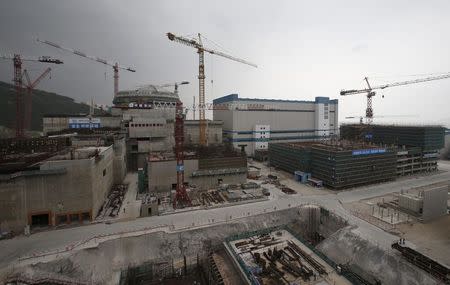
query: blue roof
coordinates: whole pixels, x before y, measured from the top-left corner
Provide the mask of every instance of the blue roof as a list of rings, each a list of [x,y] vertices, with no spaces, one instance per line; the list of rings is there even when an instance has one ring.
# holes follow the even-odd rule
[[[269,99],[247,98],[240,98],[239,99],[238,94],[231,94],[224,96],[213,100],[213,104],[218,104],[237,101],[246,101],[265,102],[286,103],[321,103],[338,104],[338,99],[336,99],[330,100],[329,97],[317,97],[316,96],[315,101],[299,100],[291,100],[273,99]]]

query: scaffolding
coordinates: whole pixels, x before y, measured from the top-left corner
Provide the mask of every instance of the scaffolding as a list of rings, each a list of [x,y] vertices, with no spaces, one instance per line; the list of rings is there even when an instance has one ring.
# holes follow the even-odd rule
[[[314,177],[323,181],[325,185],[337,189],[392,180],[396,177],[396,153],[395,149],[383,147],[379,147],[367,144],[346,144],[340,143],[335,145],[315,144],[312,148],[311,156],[312,160],[311,167],[312,173]]]
[[[315,143],[281,143],[269,144],[269,158],[270,166],[275,167],[293,174],[296,171],[311,172],[311,146]]]
[[[345,125],[341,125],[340,130],[341,138],[351,140],[370,141],[377,144],[388,144],[400,146],[419,147],[424,151],[438,150],[444,147],[445,128],[441,126],[411,126],[389,125],[376,125],[354,124],[347,124]]]

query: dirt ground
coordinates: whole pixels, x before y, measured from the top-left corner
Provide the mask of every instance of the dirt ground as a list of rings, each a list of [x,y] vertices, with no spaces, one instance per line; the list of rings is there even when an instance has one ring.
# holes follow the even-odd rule
[[[372,216],[373,207],[377,208],[377,203],[388,202],[397,198],[398,193],[395,193],[370,199],[357,201],[350,203],[344,203],[343,205],[347,210],[357,212],[359,217],[378,227],[404,238],[410,241],[417,246],[417,250],[435,260],[450,267],[450,215],[438,219],[427,223],[423,223],[417,220],[417,218],[408,215],[407,222],[402,222],[395,225],[390,225]],[[437,186],[447,185],[447,182],[433,184],[418,188],[406,189],[409,193],[417,194],[421,190]]]
[[[410,223],[398,225],[397,229],[403,233],[403,237],[417,245],[417,250],[439,262],[443,263],[448,266],[450,266],[450,216],[448,215],[428,223]]]
[[[249,164],[254,166],[260,168],[260,173],[263,177],[267,177],[267,175],[271,174],[277,176],[281,184],[283,184],[288,187],[295,190],[298,194],[307,196],[308,195],[317,195],[336,194],[337,192],[330,189],[324,188],[326,187],[318,188],[309,185],[300,183],[294,180],[294,175],[284,171],[277,169],[268,166],[263,163],[253,160],[249,160]]]

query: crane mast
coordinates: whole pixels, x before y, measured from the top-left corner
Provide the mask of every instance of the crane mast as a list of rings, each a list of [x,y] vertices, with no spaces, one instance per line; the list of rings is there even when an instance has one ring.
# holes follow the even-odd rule
[[[23,73],[25,76],[27,83],[26,87],[27,91],[27,95],[24,106],[24,126],[27,130],[31,128],[32,106],[32,92],[35,87],[51,72],[51,68],[49,67],[48,67],[32,82],[29,75],[27,70],[25,69]]]
[[[366,94],[367,100],[366,115],[366,119],[367,123],[372,123],[374,112],[373,114],[372,99],[376,94],[375,90],[380,90],[391,87],[401,86],[419,83],[438,80],[450,78],[450,73],[446,73],[446,74],[417,79],[391,83],[375,86],[372,87],[369,82],[368,77],[365,77],[364,79],[368,87],[364,89],[359,89],[341,90],[340,93],[341,96],[353,95],[362,94]]]
[[[200,33],[198,35],[198,40],[190,39],[181,36],[177,36],[172,33],[166,33],[169,40],[177,42],[196,49],[199,56],[199,69],[198,73],[199,85],[199,138],[200,145],[207,145],[206,134],[206,128],[205,105],[205,78],[204,53],[206,52],[232,60],[238,62],[252,66],[256,68],[257,65],[248,61],[217,51],[204,47],[202,41]]]
[[[32,115],[27,113],[31,111],[31,102],[26,104],[30,106],[29,110],[25,107],[24,100],[23,90],[22,67],[22,63],[25,61],[46,63],[59,64],[63,64],[63,61],[48,56],[34,57],[23,57],[19,54],[12,55],[4,55],[0,56],[0,59],[12,60],[14,68],[14,79],[13,79],[16,96],[16,117],[15,121],[16,137],[20,138],[25,136],[25,132],[24,134],[25,125],[28,119],[25,119]],[[25,76],[28,76],[27,72]]]

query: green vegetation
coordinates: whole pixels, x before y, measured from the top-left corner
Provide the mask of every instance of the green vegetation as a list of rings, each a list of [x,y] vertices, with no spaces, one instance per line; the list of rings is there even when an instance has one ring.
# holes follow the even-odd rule
[[[89,106],[83,103],[77,103],[71,98],[53,93],[37,90],[33,90],[32,101],[31,130],[42,131],[42,116],[48,114],[78,114],[82,113],[87,114],[89,111]],[[4,126],[13,129],[14,125],[16,106],[14,86],[4,82],[0,82],[0,126]],[[26,88],[23,93],[26,97]]]

